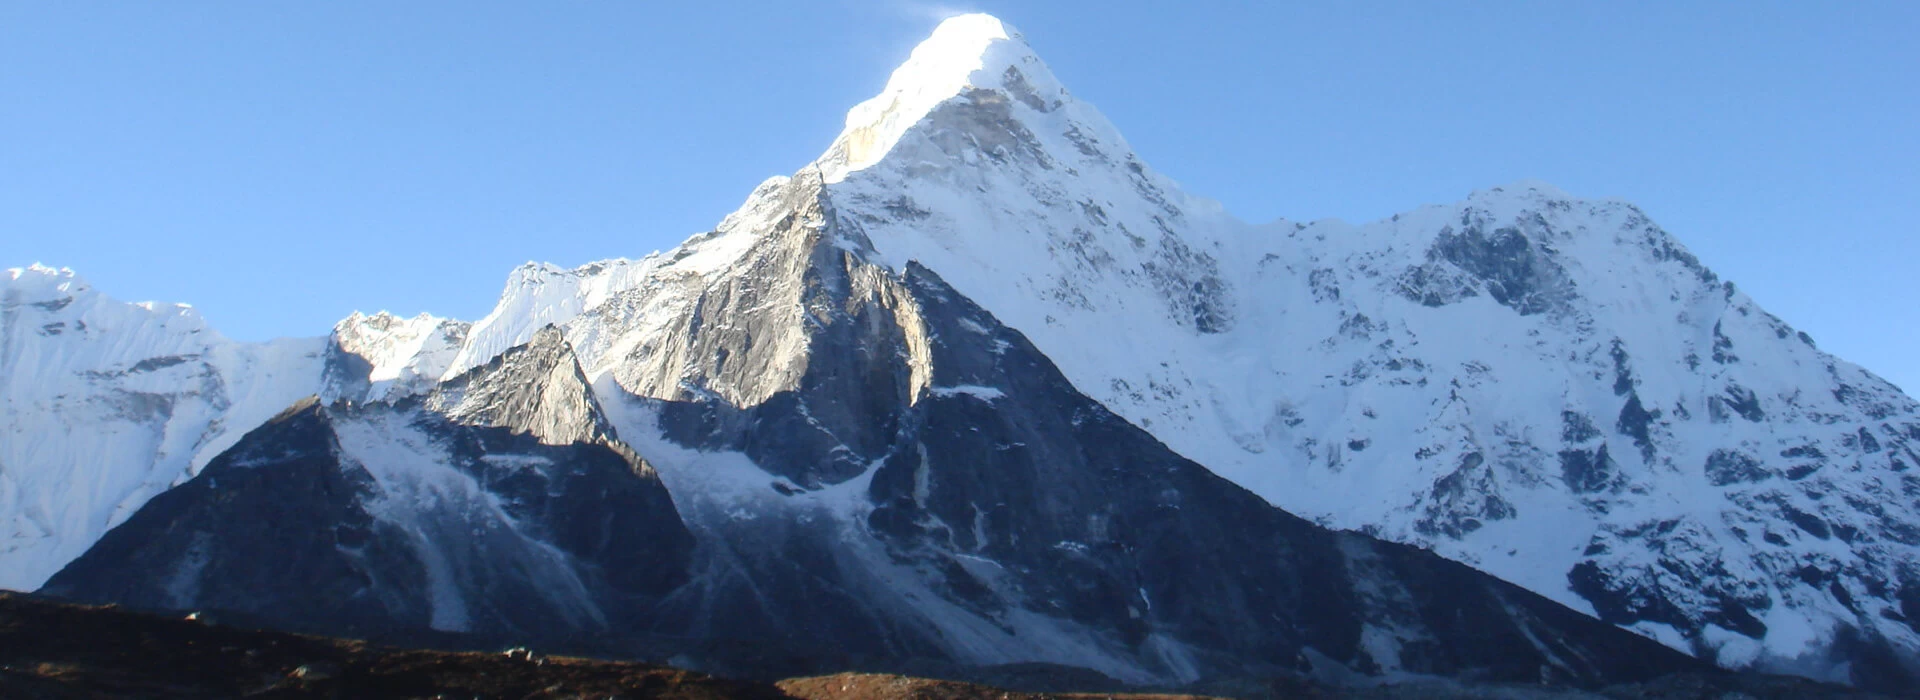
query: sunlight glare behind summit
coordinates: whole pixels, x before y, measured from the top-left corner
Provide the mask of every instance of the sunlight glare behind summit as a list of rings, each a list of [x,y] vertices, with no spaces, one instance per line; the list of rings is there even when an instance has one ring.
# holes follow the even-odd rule
[[[972,88],[1012,87],[1022,80],[1026,91],[1053,99],[1064,99],[1067,93],[1025,41],[1020,32],[991,15],[974,13],[948,18],[911,52],[909,59],[894,71],[882,93],[853,107],[847,115],[846,126],[822,162],[829,183],[842,179],[845,173],[870,166],[886,155],[904,133],[942,102]]]

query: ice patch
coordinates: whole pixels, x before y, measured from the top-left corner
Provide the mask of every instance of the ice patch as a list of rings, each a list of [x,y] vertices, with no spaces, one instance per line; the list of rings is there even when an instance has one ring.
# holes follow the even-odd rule
[[[968,396],[983,401],[990,402],[1005,397],[1005,393],[998,388],[976,385],[958,385],[946,387],[932,387],[930,390],[933,396],[941,397]]]
[[[520,469],[553,466],[552,460],[544,456],[532,455],[504,454],[489,453],[481,456],[481,461],[496,466]]]

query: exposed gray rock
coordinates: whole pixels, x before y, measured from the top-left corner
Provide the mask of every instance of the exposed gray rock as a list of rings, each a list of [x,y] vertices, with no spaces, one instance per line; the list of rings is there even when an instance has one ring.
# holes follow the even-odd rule
[[[509,428],[516,432],[532,434],[547,444],[562,445],[579,442],[606,442],[615,438],[571,349],[560,330],[550,326],[538,332],[530,343],[514,348],[477,367],[434,387],[425,402],[426,407],[464,425]]]

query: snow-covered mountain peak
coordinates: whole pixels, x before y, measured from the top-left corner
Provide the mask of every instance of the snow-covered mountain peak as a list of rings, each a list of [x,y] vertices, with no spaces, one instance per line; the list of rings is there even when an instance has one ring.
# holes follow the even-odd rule
[[[894,71],[882,93],[854,107],[847,115],[846,127],[820,162],[827,182],[838,182],[848,173],[869,167],[891,152],[904,134],[941,104],[977,89],[999,91],[1040,112],[1054,111],[1070,99],[1066,90],[1027,44],[1019,31],[986,14],[968,14],[947,19],[911,53],[909,59]]]
[[[491,313],[473,324],[466,343],[439,378],[448,379],[484,363],[512,347],[528,342],[536,331],[548,324],[565,322],[638,283],[658,262],[656,255],[639,260],[619,258],[595,262],[570,270],[550,264],[529,263],[514,270],[510,275],[499,302]]]
[[[10,268],[6,270],[5,295],[8,306],[31,306],[45,313],[66,316],[80,316],[93,304],[105,304],[142,310],[166,322],[170,328],[186,332],[198,332],[207,328],[199,313],[188,304],[147,301],[125,304],[107,298],[96,290],[86,279],[67,266],[57,268],[35,263],[23,268]]]
[[[385,311],[368,316],[356,311],[336,325],[333,332],[334,342],[341,351],[359,356],[369,365],[366,378],[369,385],[366,399],[378,400],[416,393],[427,388],[445,374],[466,340],[472,324],[422,313],[412,318],[403,318]]]
[[[837,229],[871,244],[873,260],[899,271],[916,262],[1032,340],[1076,386],[1186,456],[1296,514],[1432,549],[1618,623],[1735,666],[1781,664],[1860,629],[1902,649],[1920,648],[1919,627],[1888,623],[1894,581],[1905,587],[1919,530],[1903,513],[1920,480],[1907,474],[1916,404],[1877,378],[1827,355],[1733,289],[1630,202],[1578,198],[1544,182],[1524,180],[1363,225],[1331,221],[1247,226],[1148,167],[1088,102],[1033,103],[978,69],[948,99],[934,103],[858,167],[852,128],[819,163]],[[1806,583],[1812,569],[1834,574]]]
[[[8,268],[6,272],[9,289],[17,289],[24,293],[31,291],[46,293],[71,290],[78,291],[84,289],[85,285],[70,268],[53,268],[36,262],[24,268]]]
[[[950,19],[896,71],[885,92],[850,112],[849,127],[816,164],[842,235],[866,241],[876,261],[897,272],[918,260],[972,298],[1022,300],[1015,327],[1027,328],[1123,307],[1156,309],[1184,333],[1215,334],[1233,326],[1235,314],[1221,262],[1250,231],[1214,201],[1190,195],[1139,158],[1119,132],[1092,104],[1073,98],[1018,34],[987,16]]]
[[[25,268],[10,268],[5,271],[4,284],[0,284],[0,291],[4,291],[4,304],[9,313],[18,313],[25,308],[30,308],[41,314],[78,313],[79,309],[67,310],[77,301],[98,296],[85,281],[68,268],[53,268],[36,263]],[[80,304],[86,306],[89,302]]]
[[[404,317],[385,310],[369,315],[357,310],[341,321],[339,325],[360,325],[380,330],[390,330],[396,327],[406,326],[424,322],[430,322],[438,319],[427,312],[423,312],[413,317]]]

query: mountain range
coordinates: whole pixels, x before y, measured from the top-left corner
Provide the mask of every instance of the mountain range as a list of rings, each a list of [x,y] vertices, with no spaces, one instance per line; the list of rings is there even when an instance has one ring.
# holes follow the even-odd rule
[[[384,638],[433,633],[568,645],[743,675],[1060,665],[1147,686],[1293,674],[1333,683],[1433,677],[1594,685],[1640,680],[1711,664],[1883,688],[1908,687],[1920,664],[1920,403],[1764,311],[1628,202],[1578,199],[1542,183],[1521,182],[1374,222],[1242,222],[1150,168],[1100,113],[1064,88],[1016,30],[984,14],[944,21],[814,163],[760,185],[711,231],[644,259],[514,269],[494,311],[477,322],[353,314],[322,337],[247,344],[223,338],[187,307],[112,301],[70,271],[36,266],[8,271],[0,307],[0,587],[153,609],[229,609],[293,629]]]

